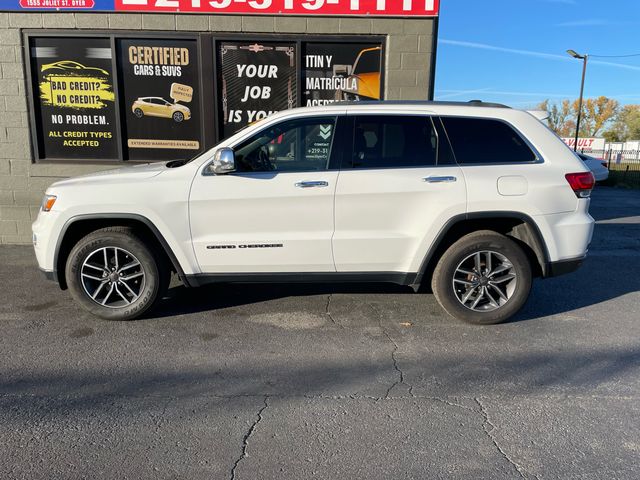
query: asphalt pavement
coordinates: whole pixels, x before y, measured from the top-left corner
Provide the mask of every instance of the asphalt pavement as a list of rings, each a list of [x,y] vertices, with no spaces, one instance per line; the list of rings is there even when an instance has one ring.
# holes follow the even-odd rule
[[[640,192],[599,187],[594,192],[591,211],[598,222],[588,261],[579,271],[562,277],[536,281],[525,309],[509,324],[482,327],[467,325],[445,315],[432,296],[389,285],[252,285],[214,286],[191,290],[175,285],[154,316],[133,322],[106,322],[90,316],[73,303],[69,295],[41,278],[30,247],[2,246],[0,258],[0,478],[51,479],[80,478],[297,479],[515,478],[562,479],[638,478],[640,462]]]

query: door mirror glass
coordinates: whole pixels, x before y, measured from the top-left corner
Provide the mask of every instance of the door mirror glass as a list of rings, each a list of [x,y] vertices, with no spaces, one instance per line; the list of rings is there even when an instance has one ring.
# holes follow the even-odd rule
[[[221,148],[216,151],[213,161],[208,165],[205,171],[205,174],[214,174],[218,175],[233,172],[236,170],[235,163],[235,158],[234,151],[230,148]]]

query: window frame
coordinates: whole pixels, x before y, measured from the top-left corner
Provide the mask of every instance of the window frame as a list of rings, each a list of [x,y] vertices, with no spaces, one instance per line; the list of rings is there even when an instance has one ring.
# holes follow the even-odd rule
[[[275,174],[296,173],[337,171],[336,164],[342,156],[342,149],[335,149],[336,141],[342,142],[344,137],[343,133],[344,127],[344,122],[339,121],[345,115],[337,113],[333,115],[312,115],[289,118],[285,118],[280,121],[273,122],[241,139],[236,143],[229,146],[234,152],[243,145],[250,142],[255,137],[268,130],[289,122],[308,122],[312,123],[316,121],[318,125],[322,119],[333,119],[333,127],[334,131],[332,136],[330,149],[328,158],[325,169],[320,170],[306,169],[281,171],[277,170],[263,171],[240,171],[236,170],[225,175],[249,176],[254,175]],[[300,135],[297,134],[297,140],[300,140]]]
[[[493,117],[485,117],[473,115],[448,115],[437,115],[441,123],[443,132],[446,137],[451,153],[457,165],[463,167],[505,165],[532,165],[544,163],[544,159],[538,150],[515,125],[505,119]],[[496,121],[506,125],[515,133],[530,150],[534,155],[534,160],[522,162],[493,162],[471,163],[463,163],[458,161],[453,144],[451,141],[444,122],[441,120],[446,118],[466,119],[488,121]]]
[[[440,156],[442,149],[442,140],[441,135],[445,131],[438,128],[435,120],[438,116],[430,112],[412,112],[408,114],[405,112],[347,112],[346,118],[350,119],[347,131],[349,132],[346,141],[345,147],[346,154],[342,156],[342,160],[340,164],[340,171],[347,171],[383,170],[396,169],[413,169],[440,168],[457,166],[457,162],[455,163],[440,163]],[[354,148],[355,118],[364,116],[372,116],[407,117],[424,117],[430,120],[432,127],[437,139],[436,154],[436,163],[432,165],[402,166],[368,167],[356,168],[352,167]],[[445,147],[455,162],[455,158],[447,138],[447,144]]]

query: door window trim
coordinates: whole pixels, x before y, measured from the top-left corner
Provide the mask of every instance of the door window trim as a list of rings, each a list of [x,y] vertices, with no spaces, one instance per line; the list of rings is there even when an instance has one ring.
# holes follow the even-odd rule
[[[454,160],[454,163],[448,163],[440,164],[441,141],[440,132],[436,125],[435,120],[438,116],[431,112],[412,112],[409,114],[402,112],[368,112],[348,111],[345,117],[350,120],[345,130],[351,133],[346,140],[344,151],[349,154],[343,155],[340,164],[340,172],[355,171],[401,169],[405,170],[410,169],[440,168],[449,167],[455,167],[459,166],[455,160],[452,149],[448,145],[448,149]],[[355,168],[347,165],[353,160],[354,144],[355,118],[362,116],[387,116],[410,117],[425,117],[430,119],[437,140],[436,153],[436,163],[432,165],[404,166],[369,167]]]
[[[458,166],[463,167],[506,165],[532,165],[545,163],[544,159],[537,148],[526,138],[518,128],[511,123],[502,118],[461,115],[448,115],[436,115],[440,120],[442,127],[450,146],[451,152],[455,161]],[[496,121],[504,124],[513,130],[534,155],[535,159],[531,161],[521,162],[505,162],[463,163],[459,162],[456,156],[454,148],[442,119],[444,118],[461,118],[488,121],[486,120]]]

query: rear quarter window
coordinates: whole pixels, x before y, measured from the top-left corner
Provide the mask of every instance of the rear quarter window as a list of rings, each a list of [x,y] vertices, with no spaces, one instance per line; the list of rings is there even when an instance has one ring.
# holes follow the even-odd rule
[[[516,130],[505,122],[499,120],[457,117],[441,117],[458,164],[473,164],[528,163],[538,160],[536,155]]]

